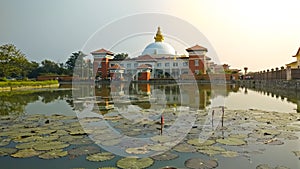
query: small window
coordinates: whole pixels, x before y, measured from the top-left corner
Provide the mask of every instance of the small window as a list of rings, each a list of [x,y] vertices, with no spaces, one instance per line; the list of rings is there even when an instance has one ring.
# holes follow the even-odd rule
[[[99,61],[98,68],[102,68],[102,63],[100,62]]]
[[[124,67],[124,64],[120,64],[121,67]]]
[[[188,62],[183,62],[183,66],[188,66]]]
[[[134,66],[135,68],[138,67],[138,63],[134,63]]]
[[[199,60],[195,60],[195,66],[199,66]]]
[[[128,63],[127,66],[127,68],[131,68],[131,63]]]
[[[165,67],[169,67],[170,65],[170,63],[165,63]]]
[[[178,67],[178,63],[176,62],[177,63],[173,63],[173,67]]]
[[[157,67],[161,67],[161,63],[157,63]]]

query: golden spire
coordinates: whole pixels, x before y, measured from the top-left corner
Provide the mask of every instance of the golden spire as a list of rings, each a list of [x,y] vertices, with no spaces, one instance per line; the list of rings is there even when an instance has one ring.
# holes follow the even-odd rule
[[[158,27],[158,28],[155,38],[154,36],[155,42],[161,42],[165,39],[164,38],[160,30],[160,27]]]

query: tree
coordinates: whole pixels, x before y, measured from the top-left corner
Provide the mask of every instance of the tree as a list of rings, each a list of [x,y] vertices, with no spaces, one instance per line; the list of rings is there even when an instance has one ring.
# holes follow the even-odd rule
[[[77,51],[79,52],[73,52],[72,54],[66,62],[65,65],[66,69],[68,70],[68,74],[71,74],[69,75],[73,74],[73,73],[75,66],[77,66],[82,67],[84,64],[84,58],[86,55],[81,51]]]
[[[0,77],[7,77],[11,76],[12,77],[16,77],[21,76],[26,77],[28,73],[30,70],[31,64],[26,58],[25,54],[24,54],[18,49],[17,49],[15,45],[11,44],[6,44],[1,46],[0,47]]]
[[[123,60],[127,58],[128,56],[128,54],[126,53],[118,53],[120,54],[116,54],[114,57],[115,60]]]

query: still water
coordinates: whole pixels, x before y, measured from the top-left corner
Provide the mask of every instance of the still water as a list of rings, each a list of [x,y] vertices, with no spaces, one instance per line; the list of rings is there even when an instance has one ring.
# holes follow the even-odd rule
[[[0,122],[1,126],[0,143],[0,148],[18,148],[12,153],[5,153],[0,149],[0,161],[2,168],[13,169],[22,167],[34,169],[43,168],[89,168],[94,169],[104,167],[117,167],[117,162],[124,158],[117,154],[114,158],[99,162],[89,161],[86,157],[97,152],[74,154],[74,149],[84,146],[95,146],[93,137],[87,137],[87,133],[77,133],[73,135],[69,128],[81,127],[77,120],[78,111],[84,109],[86,104],[92,101],[93,107],[92,111],[107,119],[106,124],[132,138],[149,137],[153,138],[160,134],[158,130],[161,114],[165,119],[165,126],[166,130],[176,122],[176,118],[167,113],[171,112],[176,116],[177,110],[188,107],[190,112],[200,112],[201,116],[197,115],[197,119],[186,133],[184,138],[180,138],[180,142],[172,147],[168,152],[177,155],[177,158],[165,160],[150,157],[153,162],[148,168],[161,168],[167,166],[173,166],[179,168],[186,168],[187,161],[192,158],[199,158],[205,160],[215,160],[218,164],[216,168],[228,169],[235,168],[255,168],[260,165],[265,164],[273,168],[281,166],[288,168],[300,168],[299,156],[295,152],[300,152],[299,135],[300,128],[299,121],[300,117],[298,112],[298,97],[289,98],[277,91],[272,92],[255,89],[251,89],[234,85],[220,86],[198,85],[196,90],[188,84],[171,85],[151,84],[116,84],[108,85],[102,84],[95,87],[87,86],[80,87],[80,90],[63,86],[58,89],[9,92],[0,94]],[[27,143],[29,139],[38,135],[37,133],[32,131],[41,131],[40,127],[50,129],[54,132],[39,135],[43,137],[53,137],[52,142],[60,141],[69,144],[61,150],[69,153],[58,157],[47,159],[39,157],[48,150],[40,150],[34,155],[23,158],[14,157],[22,149],[19,144]],[[208,129],[210,135],[205,138],[214,141],[209,147],[191,144],[190,140],[198,138]],[[148,123],[138,120],[143,117],[130,115],[119,119],[121,111],[130,110],[147,113]],[[82,144],[64,141],[67,134],[79,139],[93,139],[87,144]],[[244,140],[245,144],[230,145],[223,143],[221,139],[232,138],[233,134],[239,140]],[[27,131],[26,127],[31,129],[31,135],[24,135],[20,136],[12,133],[13,130]],[[221,110],[220,106],[225,106],[225,115],[222,119],[222,127],[218,114]],[[144,152],[130,154],[127,156],[140,155]],[[107,147],[101,147],[99,151],[105,152]],[[141,127],[150,126],[141,133]],[[59,131],[66,135],[53,135]],[[130,117],[135,117],[134,124],[130,121]],[[158,151],[150,148],[152,152]],[[39,141],[34,139],[29,142]],[[280,132],[270,132],[275,130]]]

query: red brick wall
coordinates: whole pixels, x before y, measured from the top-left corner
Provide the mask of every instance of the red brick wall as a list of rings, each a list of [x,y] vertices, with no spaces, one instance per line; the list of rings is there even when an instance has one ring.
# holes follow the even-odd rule
[[[95,59],[93,64],[93,68],[94,74],[95,75],[100,72],[102,73],[101,79],[102,78],[107,78],[108,76],[109,60],[106,58],[102,58],[104,59]],[[99,63],[101,63],[101,68],[98,68]]]
[[[202,56],[194,55],[196,56],[189,56],[189,68],[191,71],[189,72],[195,73],[196,70],[200,70],[198,71],[201,72],[203,75],[204,71],[204,64],[201,59],[202,58],[204,57]],[[199,63],[198,66],[195,66],[195,60],[199,60],[198,63]]]
[[[145,80],[149,81],[150,77],[150,72],[140,72],[138,76],[138,80]]]

